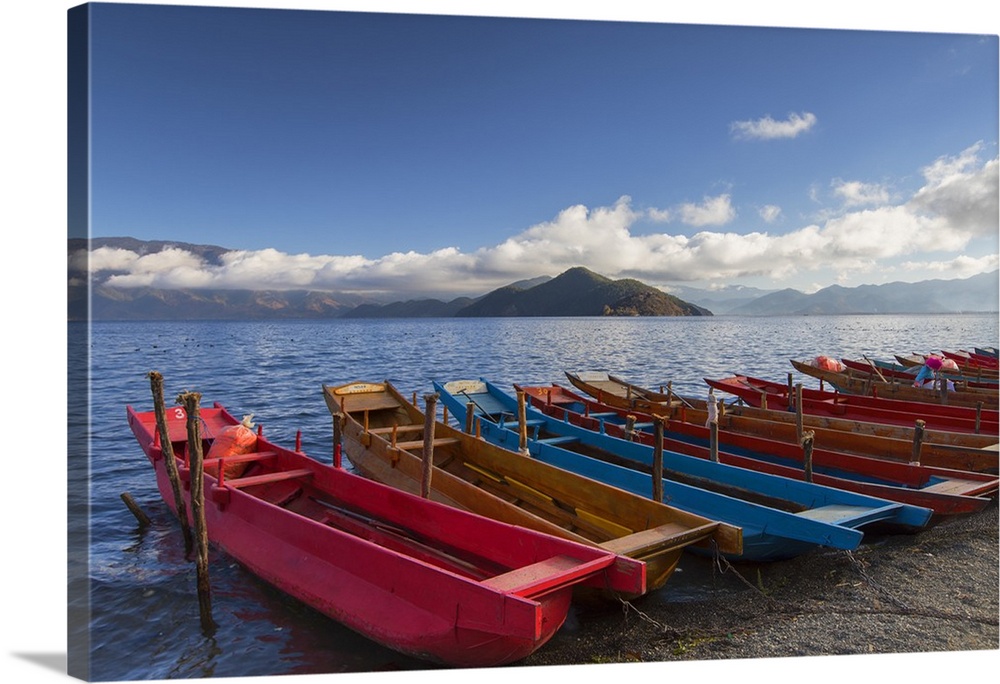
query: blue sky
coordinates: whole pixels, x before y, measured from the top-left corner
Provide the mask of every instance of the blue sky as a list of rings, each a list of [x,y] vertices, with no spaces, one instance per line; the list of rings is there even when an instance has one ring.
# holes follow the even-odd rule
[[[212,268],[179,251],[153,260],[122,253],[92,254],[93,268],[126,271],[117,285],[304,288],[437,295],[475,294],[524,278],[582,265],[612,277],[636,277],[656,285],[792,287],[809,291],[823,286],[962,277],[998,268],[997,173],[998,80],[996,35],[681,24],[647,21],[481,17],[251,8],[97,4],[92,24],[92,235],[217,244],[237,251],[223,268]]]

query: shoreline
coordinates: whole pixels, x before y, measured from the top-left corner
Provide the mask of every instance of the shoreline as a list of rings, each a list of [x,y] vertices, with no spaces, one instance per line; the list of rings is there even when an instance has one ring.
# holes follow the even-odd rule
[[[728,564],[725,560],[697,562],[686,558],[681,567],[685,584],[704,584],[700,595],[691,597],[672,587],[673,576],[659,592],[619,605],[588,605],[578,609],[578,624],[569,624],[547,645],[518,665],[527,666],[729,660],[818,656],[997,651],[1000,647],[1000,591],[998,537],[998,504],[995,498],[985,509],[971,515],[947,519],[916,534],[867,537],[856,551],[818,550],[796,558],[764,564]],[[709,574],[692,581],[691,573]]]

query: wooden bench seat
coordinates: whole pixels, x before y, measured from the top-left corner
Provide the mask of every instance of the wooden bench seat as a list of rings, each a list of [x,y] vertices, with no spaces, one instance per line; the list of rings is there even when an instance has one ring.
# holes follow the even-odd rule
[[[555,437],[538,439],[537,441],[542,444],[557,446],[563,444],[567,444],[577,442],[579,441],[577,437],[573,436],[559,436]]]
[[[415,441],[397,442],[396,447],[403,450],[422,449],[424,445],[423,440],[413,440]],[[443,446],[460,443],[461,440],[457,438],[437,438],[433,440],[433,446]]]
[[[263,461],[276,457],[277,451],[261,451],[251,453],[220,457],[214,457],[210,459],[206,459],[206,463],[210,461],[221,460],[227,465],[241,463],[247,463]]]
[[[711,536],[718,527],[718,523],[712,522],[696,527],[692,527],[678,523],[668,523],[649,529],[637,531],[629,535],[610,540],[602,543],[601,547],[620,555],[632,556],[639,553],[648,554],[664,549],[682,547],[701,539]]]
[[[224,482],[227,486],[235,488],[242,488],[262,484],[306,477],[313,475],[313,470],[304,468],[275,472],[252,476],[231,479]]]
[[[418,425],[403,425],[372,428],[368,432],[377,435],[389,435],[393,433],[394,428],[398,434],[409,432],[421,432],[424,428],[424,424]]]
[[[922,488],[920,491],[927,492],[935,492],[947,494],[955,494],[962,495],[968,492],[973,491],[982,487],[984,483],[980,481],[975,481],[958,478],[950,478]]]
[[[576,566],[580,565],[580,561],[571,557],[563,555],[559,555],[527,566],[521,567],[483,581],[483,584],[502,591],[524,593],[537,586],[543,586],[551,582],[553,574],[557,575]]]

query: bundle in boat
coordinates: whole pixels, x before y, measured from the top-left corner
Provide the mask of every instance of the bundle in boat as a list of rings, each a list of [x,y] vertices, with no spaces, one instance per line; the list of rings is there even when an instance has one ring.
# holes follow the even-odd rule
[[[499,666],[521,660],[545,644],[565,621],[575,586],[587,585],[641,594],[645,587],[645,564],[605,549],[505,523],[424,499],[309,458],[305,454],[278,446],[259,435],[253,452],[217,459],[212,474],[204,471],[205,517],[210,542],[270,584],[376,642],[416,658],[454,667]],[[184,409],[167,411],[166,429],[171,448],[164,450],[154,411],[142,412],[128,406],[127,422],[155,471],[157,485],[166,504],[178,511],[165,454],[175,458],[186,509],[190,512],[191,476]],[[240,423],[219,404],[199,412],[204,454],[209,451],[215,436]],[[227,466],[237,462],[247,466],[238,477],[226,478]]]

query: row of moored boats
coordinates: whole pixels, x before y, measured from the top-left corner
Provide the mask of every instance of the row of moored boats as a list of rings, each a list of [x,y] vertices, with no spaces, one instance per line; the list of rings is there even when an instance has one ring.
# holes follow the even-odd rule
[[[189,417],[178,407],[161,416],[127,407],[130,427],[153,465],[163,500],[178,511],[166,459],[175,458],[186,498],[202,452],[206,520],[211,541],[273,585],[385,646],[421,659],[456,667],[494,666],[522,660],[543,645],[562,625],[575,592],[630,600],[667,584],[684,551],[752,562],[779,561],[821,548],[852,550],[869,534],[915,533],[952,516],[975,514],[998,495],[998,422],[996,350],[976,349],[960,364],[944,354],[900,357],[890,363],[817,357],[791,364],[821,387],[742,376],[710,380],[706,399],[682,396],[667,388],[647,389],[604,371],[566,372],[567,384],[497,386],[488,379],[441,379],[422,397],[405,395],[388,380],[322,386],[335,431],[332,464],[270,442],[259,428],[235,450],[228,435],[251,428],[217,404]],[[200,425],[201,450],[187,444],[190,421]]]

